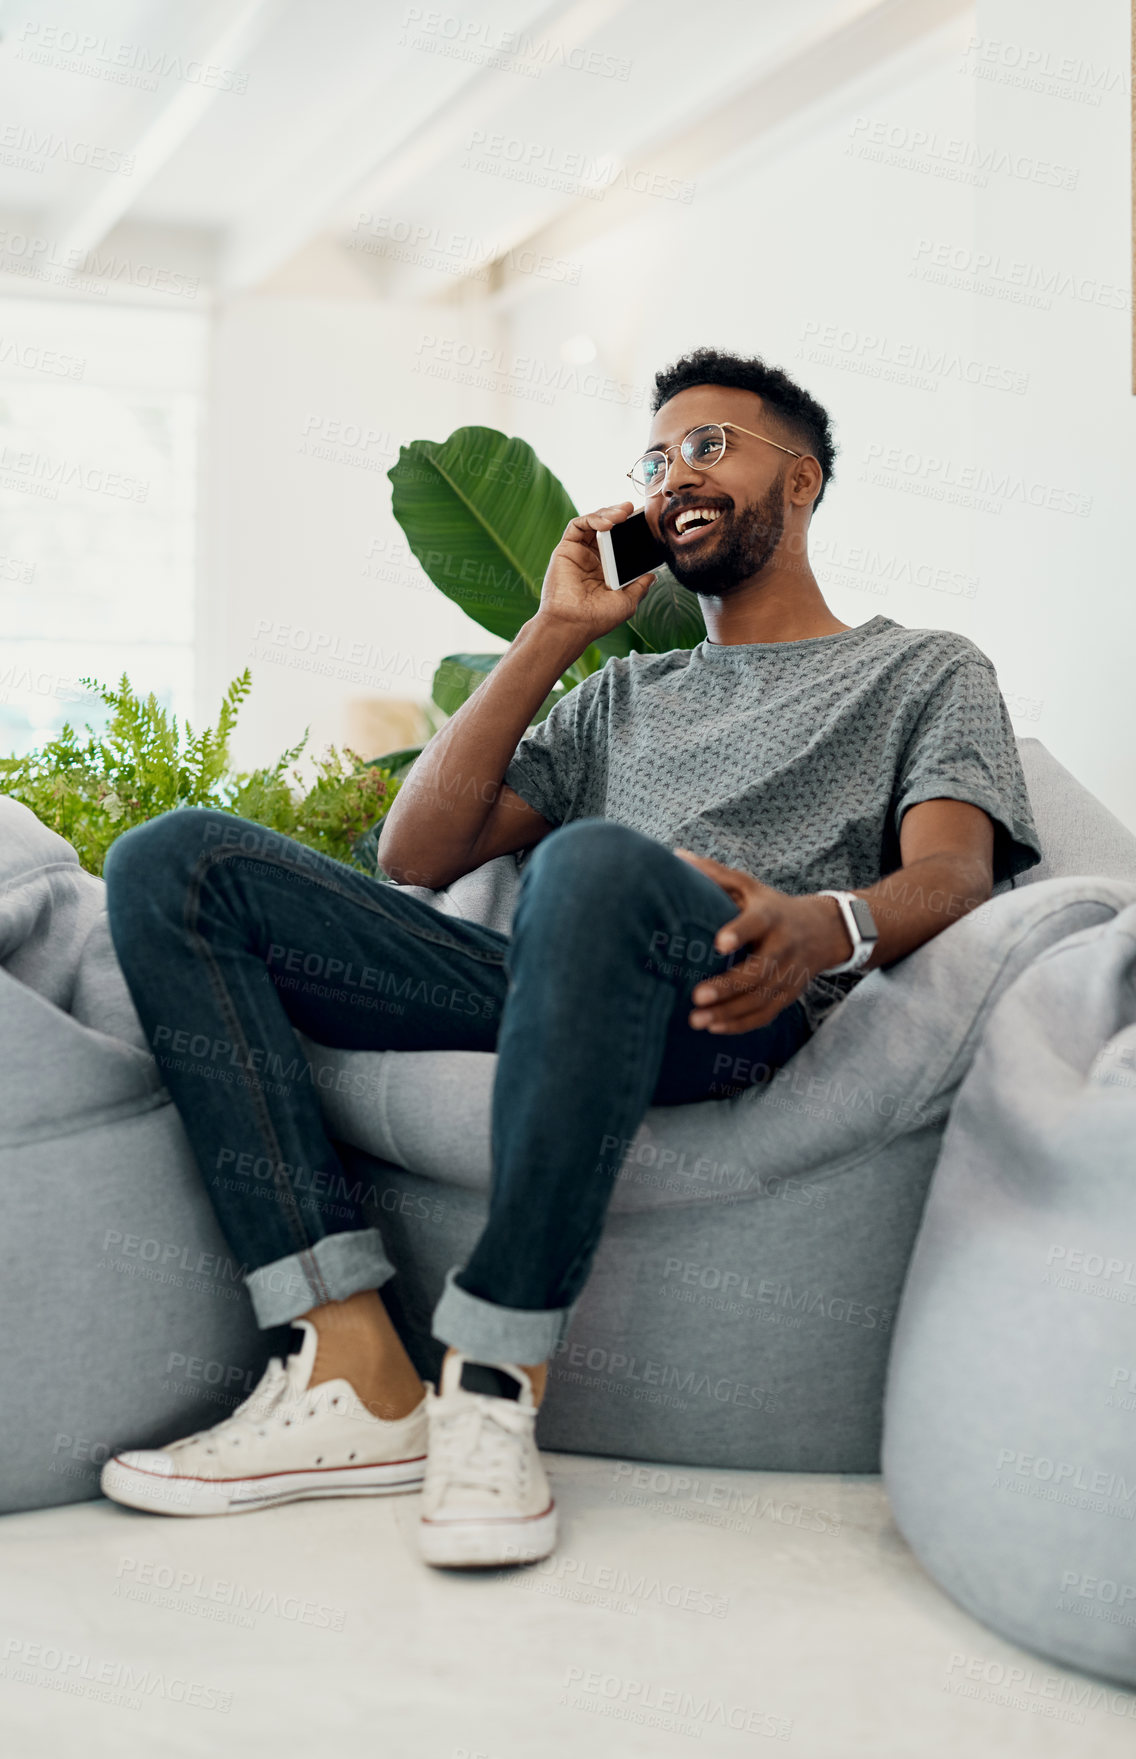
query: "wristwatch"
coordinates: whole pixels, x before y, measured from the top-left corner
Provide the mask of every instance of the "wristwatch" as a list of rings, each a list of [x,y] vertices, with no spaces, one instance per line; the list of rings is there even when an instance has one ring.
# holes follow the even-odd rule
[[[879,933],[867,901],[852,892],[837,890],[824,890],[815,895],[832,897],[837,900],[852,943],[852,955],[844,962],[828,968],[817,975],[829,975],[860,970],[869,962],[876,945]]]

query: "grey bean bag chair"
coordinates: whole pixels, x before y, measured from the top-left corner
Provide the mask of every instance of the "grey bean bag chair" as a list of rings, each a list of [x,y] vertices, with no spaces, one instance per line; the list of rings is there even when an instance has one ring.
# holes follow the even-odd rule
[[[1026,1647],[1136,1686],[1136,905],[1065,939],[1030,964],[990,1011],[978,1049],[956,1099],[903,1296],[887,1389],[883,1471],[898,1525],[934,1578],[975,1615]]]
[[[891,1328],[948,1113],[993,1006],[1044,951],[1136,903],[1136,840],[1032,739],[1020,745],[1046,864],[895,966],[864,980],[770,1087],[732,1098],[650,1111],[632,1143],[611,1145],[622,1166],[605,1241],[554,1372],[540,1424],[546,1447],[708,1465],[850,1473],[876,1471]],[[73,851],[12,800],[0,799],[0,1173],[5,1179],[9,1258],[0,1298],[9,1346],[0,1369],[0,1511],[95,1496],[100,1462],[117,1447],[159,1443],[221,1417],[251,1388],[280,1337],[259,1334],[174,1110],[161,1087],[109,945],[100,883],[81,873]],[[428,1318],[446,1269],[464,1258],[484,1216],[493,1056],[482,1053],[340,1053],[308,1046],[330,1128],[344,1149],[350,1198],[383,1233],[400,1272],[386,1292],[424,1372],[437,1361]],[[466,876],[438,898],[439,907],[508,929],[519,873],[511,855]]]

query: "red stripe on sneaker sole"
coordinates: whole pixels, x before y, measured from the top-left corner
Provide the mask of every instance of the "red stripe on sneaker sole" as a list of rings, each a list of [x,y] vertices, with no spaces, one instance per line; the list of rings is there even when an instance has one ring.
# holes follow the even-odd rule
[[[424,1465],[426,1456],[422,1455],[388,1462],[372,1462],[355,1465],[298,1467],[289,1472],[250,1474],[229,1478],[205,1478],[183,1474],[163,1474],[125,1463],[117,1455],[107,1463],[115,1465],[121,1471],[127,1471],[168,1484],[200,1484],[215,1486],[236,1483],[249,1483],[269,1479],[280,1479],[305,1474],[336,1472],[356,1472],[403,1466]]]

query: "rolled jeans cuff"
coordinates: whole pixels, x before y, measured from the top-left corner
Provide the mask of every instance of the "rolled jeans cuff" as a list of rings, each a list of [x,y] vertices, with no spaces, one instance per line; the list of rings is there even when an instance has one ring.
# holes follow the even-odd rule
[[[454,1279],[460,1267],[455,1265],[447,1274],[444,1290],[433,1315],[432,1336],[478,1362],[535,1365],[550,1359],[567,1331],[574,1308],[531,1310],[502,1307],[459,1288]]]
[[[363,1289],[377,1289],[396,1273],[383,1248],[382,1236],[376,1228],[365,1228],[321,1237],[304,1251],[274,1261],[250,1273],[245,1280],[258,1324],[263,1329],[289,1322],[313,1308],[330,1301],[342,1301]]]

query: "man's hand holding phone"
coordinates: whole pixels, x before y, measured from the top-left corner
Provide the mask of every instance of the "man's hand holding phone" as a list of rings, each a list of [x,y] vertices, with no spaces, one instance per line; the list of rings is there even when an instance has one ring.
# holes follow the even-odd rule
[[[656,577],[653,571],[640,574],[615,591],[606,583],[597,534],[609,532],[633,515],[633,502],[625,501],[572,519],[550,559],[542,587],[539,617],[571,628],[579,633],[581,653],[589,642],[626,622],[635,612]]]

